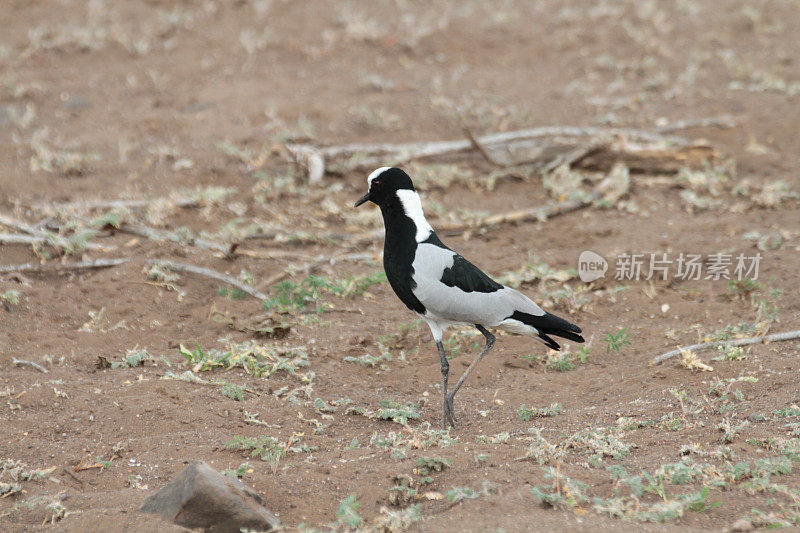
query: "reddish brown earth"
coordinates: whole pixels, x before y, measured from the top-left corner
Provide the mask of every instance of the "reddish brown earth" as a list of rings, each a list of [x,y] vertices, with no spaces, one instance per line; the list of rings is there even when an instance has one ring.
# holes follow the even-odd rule
[[[286,446],[308,445],[311,453],[289,453],[274,467],[253,457],[243,481],[257,489],[289,530],[301,524],[326,529],[343,498],[355,493],[365,522],[375,521],[397,474],[412,474],[420,457],[440,456],[453,463],[419,491],[443,494],[443,499],[420,498],[421,519],[410,528],[423,531],[630,530],[631,522],[599,513],[590,501],[554,508],[543,506],[529,489],[549,485],[544,468],[525,456],[531,426],[566,454],[549,462],[562,475],[587,483],[586,496],[610,499],[616,488],[608,466],[624,466],[631,475],[679,462],[685,443],[710,453],[722,445],[724,421],[740,427],[724,457],[689,456],[723,471],[725,465],[781,456],[761,439],[792,439],[790,422],[772,413],[800,402],[798,341],[753,346],[746,360],[712,361],[715,351],[698,354],[714,371],[692,372],[674,359],[658,367],[648,364],[658,354],[711,337],[726,326],[759,321],[755,301],[778,306],[770,332],[799,329],[800,211],[795,197],[768,208],[749,200],[763,186],[780,180],[799,191],[800,124],[800,15],[792,2],[412,2],[162,1],[141,2],[9,1],[0,8],[0,213],[32,223],[41,221],[54,202],[164,197],[177,191],[214,185],[236,189],[230,198],[203,208],[165,210],[163,218],[140,223],[214,234],[233,219],[258,220],[292,232],[353,236],[371,228],[344,221],[366,184],[364,171],[326,176],[323,186],[309,187],[281,149],[285,138],[315,143],[398,142],[460,138],[462,120],[479,133],[538,126],[611,124],[646,129],[683,120],[730,115],[734,127],[685,129],[679,134],[705,140],[736,162],[736,180],[750,182],[752,192],[736,197],[729,182],[719,207],[691,214],[673,183],[635,177],[626,199],[639,209],[584,209],[557,218],[445,238],[446,242],[489,272],[499,275],[534,259],[557,269],[576,268],[578,253],[589,248],[611,259],[622,252],[757,253],[751,232],[782,239],[764,247],[756,291],[738,299],[723,281],[655,282],[606,280],[588,287],[586,304],[574,310],[544,292],[562,288],[557,282],[526,283],[521,290],[581,326],[591,342],[589,360],[564,373],[544,366],[545,349],[530,338],[503,336],[455,400],[459,422],[449,447],[410,447],[404,459],[370,441],[376,432],[413,440],[440,423],[440,364],[426,327],[416,325],[380,369],[343,361],[345,356],[379,355],[378,341],[413,319],[384,282],[351,299],[324,294],[335,310],[297,317],[288,337],[258,342],[271,348],[306,347],[314,379],[298,404],[275,392],[304,385],[286,371],[259,378],[238,368],[197,373],[204,381],[227,381],[249,389],[241,403],[222,395],[219,387],[161,378],[188,369],[178,346],[224,349],[223,336],[238,343],[254,338],[211,319],[212,309],[244,319],[261,313],[260,301],[221,297],[217,281],[182,273],[174,291],[145,282],[145,258],[173,259],[228,273],[250,272],[257,287],[292,264],[344,251],[340,243],[246,241],[241,250],[296,254],[287,258],[221,257],[193,246],[152,241],[105,229],[90,241],[116,249],[76,253],[63,261],[126,256],[135,260],[114,268],[58,274],[0,275],[0,292],[19,290],[20,304],[0,308],[0,459],[28,470],[55,468],[39,480],[20,481],[24,492],[0,498],[0,530],[167,530],[166,524],[136,512],[143,498],[197,458],[223,470],[245,463],[245,453],[224,448],[234,436],[273,436]],[[785,492],[760,491],[745,479],[707,493],[708,510],[691,510],[666,524],[635,522],[637,530],[722,529],[745,516],[759,526],[799,517],[797,465],[791,472],[771,477]],[[497,213],[552,202],[539,180],[500,179],[491,193],[459,182],[444,189],[431,181],[424,198],[435,227],[435,206]],[[317,397],[329,402],[344,398],[373,413],[383,400],[418,402],[420,418],[407,427],[337,409],[329,420],[312,403]],[[629,425],[621,416],[645,425],[620,433],[631,453],[592,464],[585,447],[572,446],[576,432]],[[315,272],[333,281],[379,271],[380,243],[361,248],[370,260],[329,262]],[[31,164],[46,149],[93,155],[74,172],[57,160],[51,172]],[[135,368],[96,368],[99,356],[114,362],[136,346],[154,357]],[[28,245],[0,245],[0,266],[41,260]],[[521,421],[518,408],[562,403],[558,416]],[[697,478],[686,485],[666,484],[664,501],[701,490],[708,480]],[[488,481],[491,493],[452,504],[445,494],[456,486],[480,490]],[[605,336],[626,327],[630,344],[607,354]],[[53,525],[43,525],[52,499],[60,497],[68,515]],[[713,379],[756,378],[731,382],[726,400],[710,393]],[[464,342],[451,367],[457,375],[469,364],[471,348]],[[253,152],[250,166],[219,147],[224,142]],[[458,164],[478,175],[491,169],[476,157]],[[41,363],[50,373],[12,364],[14,358]],[[297,187],[280,189],[275,179],[295,175]],[[245,412],[256,413],[269,427],[245,422]],[[82,469],[98,459],[111,462],[104,468]],[[660,496],[644,494],[642,506],[658,503]],[[81,327],[102,308],[96,327]],[[687,393],[683,403],[669,389]]]

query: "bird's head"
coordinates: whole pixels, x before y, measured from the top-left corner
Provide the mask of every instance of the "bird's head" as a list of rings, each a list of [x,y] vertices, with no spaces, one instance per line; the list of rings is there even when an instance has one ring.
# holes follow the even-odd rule
[[[377,205],[381,206],[396,199],[398,190],[406,190],[415,191],[411,178],[403,170],[394,167],[381,167],[372,172],[367,178],[368,188],[368,192],[357,201],[353,207],[357,207],[366,202],[371,201]]]

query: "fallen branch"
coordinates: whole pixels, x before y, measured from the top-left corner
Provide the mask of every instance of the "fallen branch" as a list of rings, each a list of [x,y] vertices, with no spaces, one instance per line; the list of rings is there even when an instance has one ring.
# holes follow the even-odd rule
[[[45,374],[50,372],[46,368],[39,364],[31,361],[24,360],[18,359],[15,356],[12,360],[12,364],[19,366],[29,366]]]
[[[477,142],[484,146],[502,145],[515,141],[547,137],[590,137],[601,138],[625,137],[642,141],[671,141],[684,143],[688,140],[677,137],[666,137],[661,134],[639,129],[619,128],[554,126],[556,127],[541,127],[490,134],[476,138]],[[358,154],[372,155],[387,154],[403,154],[408,160],[469,150],[472,146],[472,141],[463,140],[409,143],[403,144],[375,143],[353,144],[318,148],[319,153],[325,158],[348,157]],[[294,150],[310,145],[289,145]]]
[[[30,263],[14,265],[0,265],[0,274],[22,272],[53,273],[68,271],[104,268],[113,267],[127,262],[131,260],[130,258],[116,258],[114,259],[100,259],[92,261],[86,261],[70,263],[61,263],[48,265],[44,265],[39,263]]]
[[[736,123],[730,115],[721,115],[723,116],[695,119],[691,119],[681,120],[665,126],[658,127],[657,131],[661,133],[673,133],[677,131],[693,128],[707,128],[711,127],[718,128],[732,128],[736,127]]]
[[[542,221],[578,210],[591,205],[608,194],[618,194],[620,191],[614,191],[617,169],[625,169],[624,165],[617,166],[585,197],[570,199],[542,206],[491,215],[476,221],[443,223],[435,225],[435,229],[440,232],[461,231],[490,227],[505,224],[535,221]],[[383,238],[384,230],[376,230],[359,237],[355,240],[355,244],[367,244]]]
[[[29,206],[37,211],[50,213],[99,210],[124,209],[146,207],[155,203],[167,201],[178,207],[185,208],[197,207],[201,203],[198,198],[186,197],[177,197],[175,198],[160,198],[129,200],[109,200],[87,201],[52,203],[34,204]]]
[[[800,338],[800,330],[796,330],[787,332],[761,336],[723,341],[710,341],[676,349],[654,358],[649,365],[657,365],[678,355],[687,350],[697,352],[719,347],[734,346],[732,347],[791,340]]]
[[[62,249],[70,249],[75,246],[65,238],[59,235],[42,230],[35,226],[12,218],[0,213],[0,224],[7,227],[38,238],[37,242],[32,244],[46,243]],[[83,248],[91,250],[107,250],[114,249],[95,243],[88,242],[83,245]]]
[[[0,244],[29,244],[33,245],[45,243],[45,239],[44,238],[28,235],[0,233]]]
[[[474,149],[478,151],[489,163],[500,168],[505,168],[509,166],[507,162],[501,162],[488,152],[488,150],[479,142],[470,129],[465,127],[464,132]]]
[[[313,153],[314,183],[320,179],[319,168],[324,168],[326,160],[346,159],[345,168],[364,168],[379,165],[398,165],[413,160],[471,151],[476,151],[493,164],[502,167],[536,163],[546,166],[556,159],[582,159],[587,151],[597,152],[600,157],[593,161],[594,166],[600,161],[608,168],[616,161],[623,161],[633,170],[648,170],[647,166],[640,169],[635,162],[656,164],[655,170],[661,170],[674,154],[680,165],[695,164],[718,155],[710,146],[694,144],[686,138],[669,135],[669,132],[695,127],[728,127],[733,125],[729,117],[686,120],[651,131],[631,128],[585,127],[543,127],[489,134],[477,138],[466,130],[467,139],[399,144],[352,144],[339,146],[319,147],[306,144],[289,144],[286,149],[299,161],[304,162],[311,173],[312,166],[308,161]],[[522,151],[521,156],[499,158],[490,151],[501,147],[508,151]],[[675,164],[667,165],[665,171],[675,172]]]
[[[298,268],[292,268],[291,266],[272,276],[260,284],[261,287],[270,287],[288,277],[296,273],[310,273],[324,264],[332,260],[332,258],[320,255],[312,261],[305,264]]]
[[[236,288],[262,301],[268,299],[267,295],[229,275],[202,267],[190,264],[166,260],[154,259],[146,259],[148,264],[164,267],[174,271],[184,272],[203,276],[223,282]]]
[[[548,219],[575,211],[588,206],[603,196],[597,188],[585,198],[571,199],[547,205],[492,215],[475,221],[446,222],[439,224],[434,224],[434,229],[441,234],[445,232],[460,232],[473,229],[480,229],[504,224],[519,223],[534,221],[544,221]],[[355,245],[365,245],[379,240],[384,237],[384,229],[379,229],[359,236],[351,242]]]
[[[446,224],[440,227],[442,231],[449,231],[476,228],[481,228],[503,224],[527,222],[532,221],[544,221],[549,218],[574,211],[580,209],[589,205],[601,197],[600,193],[595,191],[586,198],[575,199],[571,199],[547,205],[489,216],[473,224]]]
[[[371,258],[372,254],[360,252],[348,253],[341,252],[330,256],[320,255],[300,267],[295,267],[291,265],[282,271],[274,275],[261,283],[259,287],[270,287],[275,284],[292,275],[299,273],[303,273],[307,274],[311,273],[326,263],[330,264],[334,264],[338,261],[359,261]],[[365,244],[372,241],[364,241]]]
[[[165,230],[144,226],[126,223],[122,223],[118,229],[121,232],[138,236],[153,240],[169,241],[181,244],[192,245],[202,249],[207,249],[216,250],[227,254],[230,249],[230,245],[204,239],[197,237],[193,237],[187,240],[185,236],[177,232]]]

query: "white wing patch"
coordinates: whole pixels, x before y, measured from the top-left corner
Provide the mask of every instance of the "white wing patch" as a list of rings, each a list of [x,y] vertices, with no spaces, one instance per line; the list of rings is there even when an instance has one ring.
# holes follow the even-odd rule
[[[416,242],[420,243],[426,240],[433,231],[433,229],[426,219],[422,210],[421,201],[417,192],[412,190],[405,189],[401,189],[396,191],[397,196],[403,206],[405,214],[413,221],[416,227]]]

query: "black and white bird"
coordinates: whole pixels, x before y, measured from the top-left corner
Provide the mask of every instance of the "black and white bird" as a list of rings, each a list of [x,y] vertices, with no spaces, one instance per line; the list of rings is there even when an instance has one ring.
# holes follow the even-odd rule
[[[494,328],[537,338],[550,348],[557,350],[561,347],[550,336],[556,336],[578,342],[584,342],[580,328],[564,319],[545,311],[522,293],[498,283],[463,257],[443,244],[423,214],[420,198],[409,176],[400,168],[380,167],[368,176],[368,192],[355,203],[355,208],[370,200],[381,209],[385,227],[384,268],[391,287],[405,305],[428,323],[439,353],[443,383],[442,427],[455,426],[453,398],[469,374],[494,345],[495,337],[487,329]],[[472,325],[486,337],[486,345],[448,393],[449,365],[442,342],[443,332],[451,325]]]

